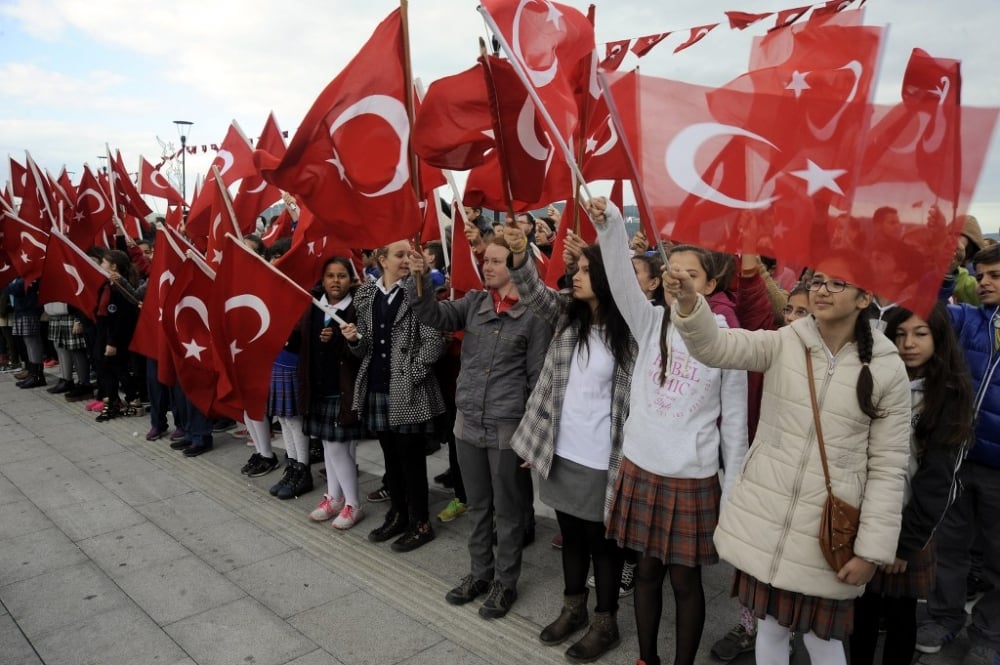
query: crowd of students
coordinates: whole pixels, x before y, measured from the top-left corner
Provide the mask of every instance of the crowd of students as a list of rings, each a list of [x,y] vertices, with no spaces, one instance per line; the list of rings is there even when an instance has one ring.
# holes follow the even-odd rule
[[[281,427],[287,460],[270,494],[286,500],[312,491],[311,442],[321,442],[327,488],[308,518],[345,531],[365,519],[355,453],[360,438],[377,438],[385,459],[384,485],[367,498],[391,504],[367,539],[405,553],[433,541],[425,450],[427,437],[448,438],[451,469],[441,477],[457,494],[437,519],[468,518],[469,570],[443,598],[456,606],[482,599],[480,616],[501,619],[517,602],[523,548],[534,540],[533,473],[541,501],[556,511],[565,595],[538,639],[547,646],[575,639],[565,653],[571,662],[593,662],[621,643],[617,617],[621,597],[632,594],[641,664],[658,664],[664,582],[668,580],[676,603],[673,663],[694,664],[706,620],[701,568],[725,560],[736,568],[731,594],[739,600],[739,622],[711,650],[722,661],[754,649],[758,663],[788,663],[790,634],[800,633],[814,665],[873,662],[881,616],[886,633],[882,663],[910,663],[916,650],[932,654],[952,640],[967,624],[966,591],[973,576],[983,593],[973,608],[966,665],[1000,664],[1000,281],[1000,246],[988,246],[970,217],[934,310],[924,319],[842,279],[849,256],[835,251],[782,289],[758,256],[734,258],[684,244],[667,249],[667,266],[636,237],[630,242],[619,210],[601,198],[589,206],[599,243],[588,246],[570,232],[565,242],[565,290],[547,288],[540,275],[555,224],[520,215],[513,224],[492,226],[474,211],[465,232],[479,262],[484,287],[451,300],[440,250],[417,251],[405,240],[378,249],[360,277],[348,257],[332,257],[323,265],[314,294],[327,308],[309,308],[273,364],[266,420],[243,419],[255,450],[240,472],[258,478],[282,466],[271,444],[271,421]],[[128,353],[154,246],[119,237],[119,249],[90,253],[112,276],[93,314],[37,305],[37,285],[16,280],[6,288],[0,313],[5,372],[16,368],[20,388],[45,387],[43,319],[59,360],[60,380],[47,391],[87,403],[101,422],[150,410],[150,442],[168,435],[167,411],[175,418],[170,446],[194,457],[212,449],[212,423],[175,389],[157,383],[155,362]],[[834,570],[822,553],[818,529],[829,492],[860,509],[860,524],[848,562]],[[264,253],[272,262],[289,250],[280,240]],[[258,238],[245,241],[262,252]]]

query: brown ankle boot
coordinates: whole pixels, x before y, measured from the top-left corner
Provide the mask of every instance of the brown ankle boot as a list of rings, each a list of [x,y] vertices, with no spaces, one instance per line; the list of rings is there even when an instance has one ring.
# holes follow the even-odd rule
[[[587,601],[589,592],[585,590],[583,594],[564,596],[564,604],[560,614],[556,620],[544,628],[540,634],[540,641],[544,644],[553,645],[561,643],[574,632],[587,624],[588,618]]]
[[[565,655],[569,661],[579,663],[588,663],[598,659],[607,652],[620,644],[620,636],[615,615],[610,612],[595,612],[588,630],[584,637],[569,647]]]

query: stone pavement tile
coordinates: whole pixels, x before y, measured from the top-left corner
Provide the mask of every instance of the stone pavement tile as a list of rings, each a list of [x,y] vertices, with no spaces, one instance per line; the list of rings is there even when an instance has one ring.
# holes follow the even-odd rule
[[[243,598],[167,626],[165,631],[200,665],[282,665],[295,658],[316,651],[317,645],[294,630],[284,621],[251,598]]]
[[[0,504],[3,504],[26,500],[26,498],[20,490],[4,476],[0,473]]]
[[[181,648],[138,608],[131,604],[113,610],[88,616],[72,624],[46,634],[32,641],[47,665],[194,665]]]
[[[332,572],[319,564],[310,556],[297,549],[231,571],[226,575],[229,579],[281,617],[286,618],[355,592],[359,589],[343,576]]]
[[[443,640],[440,635],[385,602],[380,601],[363,590],[304,612],[289,619],[289,623],[347,665],[359,665],[363,663],[396,663],[418,653]]]
[[[6,613],[0,617],[0,656],[4,665],[44,665],[38,657],[30,643],[24,636],[10,615]]]
[[[127,594],[160,625],[167,625],[237,599],[245,595],[243,591],[220,574],[195,557],[189,556],[119,576],[116,581],[123,591]]]
[[[273,556],[292,549],[288,544],[269,535],[264,531],[241,518],[220,523],[209,525],[179,536],[179,541],[215,569],[223,573]]]
[[[17,423],[4,425],[0,435],[0,442],[5,448],[10,443],[23,441],[38,442],[38,436],[33,432],[24,426]]]
[[[0,523],[3,527],[0,531],[0,541],[45,529],[51,528],[53,524],[33,503],[27,500],[21,500],[0,505]]]
[[[73,462],[82,462],[96,458],[123,452],[125,448],[114,440],[111,435],[81,425],[77,418],[73,418],[68,423],[43,426],[39,425],[34,428],[39,432],[41,439]]]
[[[60,568],[86,562],[87,556],[58,529],[51,528],[0,541],[0,586],[18,582]]]
[[[137,506],[146,504],[187,493],[193,490],[193,486],[167,472],[157,469],[157,470],[137,475],[101,481],[103,485],[131,506]]]
[[[113,498],[113,494],[77,467],[63,455],[53,455],[24,461],[4,466],[4,473],[22,492],[40,508],[44,510],[51,508],[104,499]]]
[[[343,665],[342,661],[337,659],[322,649],[317,650],[303,656],[290,661],[284,665]]]
[[[44,431],[48,428],[60,426],[65,427],[75,427],[78,431],[83,424],[80,420],[80,416],[74,413],[58,409],[50,409],[28,414],[15,413],[14,418],[20,424],[36,433]],[[45,398],[41,398],[38,403],[46,403]]]
[[[131,477],[160,470],[158,466],[146,460],[130,450],[123,450],[118,453],[94,457],[80,462],[76,465],[100,483],[105,484],[110,480]]]
[[[191,555],[189,551],[151,522],[146,521],[140,524],[79,541],[77,545],[100,567],[112,578],[116,579],[136,571]]]
[[[49,446],[28,430],[25,429],[26,437],[8,440],[6,433],[0,436],[0,448],[3,452],[3,456],[5,465],[46,456],[55,455],[59,452]]]
[[[50,509],[47,514],[72,540],[78,541],[146,521],[145,517],[112,494],[106,498]]]
[[[236,515],[202,493],[197,491],[193,491],[137,507],[137,510],[162,529],[176,538],[193,533],[202,527],[234,519]]]
[[[423,651],[405,660],[399,661],[397,665],[438,665],[445,662],[451,665],[488,665],[488,662],[465,649],[447,640],[442,641]]]
[[[82,620],[91,615],[131,605],[129,599],[112,581],[91,563],[86,563],[62,568],[19,582],[0,587],[0,598],[28,637],[33,640],[44,633]]]

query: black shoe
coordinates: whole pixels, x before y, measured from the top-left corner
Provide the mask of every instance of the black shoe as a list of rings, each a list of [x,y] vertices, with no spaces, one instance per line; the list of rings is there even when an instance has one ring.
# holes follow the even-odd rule
[[[407,518],[396,512],[390,509],[386,516],[384,523],[372,531],[368,535],[368,540],[376,543],[386,541],[403,533],[407,530],[408,522]]]
[[[106,422],[123,415],[119,404],[114,404],[106,403],[100,414],[96,418],[96,422]]]
[[[396,552],[408,552],[416,549],[434,540],[435,534],[430,523],[426,521],[419,522],[406,531],[402,536],[392,543],[391,549]]]
[[[36,375],[32,375],[22,381],[21,381],[16,384],[18,388],[27,389],[31,389],[46,386],[47,384],[44,376]]]
[[[198,444],[193,444],[183,451],[183,455],[186,457],[195,457],[200,455],[213,449],[213,443],[209,441]]]
[[[494,581],[489,589],[487,597],[483,604],[479,609],[479,613],[481,617],[489,619],[500,618],[506,615],[509,611],[517,598],[517,593],[515,589],[506,587],[498,581]]]
[[[179,439],[181,440],[174,441],[169,444],[170,448],[174,450],[184,450],[188,448],[192,445],[191,441],[186,439]]]
[[[67,402],[76,402],[92,398],[94,393],[94,387],[89,384],[77,384],[63,395]]]
[[[294,460],[290,460],[286,459],[285,468],[282,478],[268,490],[271,496],[277,496],[279,492],[285,485],[291,481],[291,479],[295,472]]]
[[[448,603],[454,605],[462,605],[470,602],[489,591],[490,585],[490,581],[475,579],[472,574],[464,576],[457,587],[452,589],[446,594],[445,598]]]
[[[284,486],[280,489],[276,495],[278,499],[283,500],[291,499],[305,494],[313,490],[313,480],[310,467],[306,464],[295,462],[294,474]]]
[[[454,480],[452,471],[450,468],[442,473],[435,476],[432,480],[437,484],[447,488],[454,488]]]
[[[59,379],[55,385],[47,389],[48,394],[61,394],[66,393],[72,389],[75,385],[72,381],[68,381],[64,379]]]
[[[246,464],[240,469],[240,473],[244,475],[248,475],[259,463],[261,456],[259,453],[255,452],[250,457]]]
[[[261,456],[260,457],[256,466],[247,473],[248,477],[254,478],[266,475],[275,469],[279,463],[277,457],[272,455],[272,457],[268,458]]]

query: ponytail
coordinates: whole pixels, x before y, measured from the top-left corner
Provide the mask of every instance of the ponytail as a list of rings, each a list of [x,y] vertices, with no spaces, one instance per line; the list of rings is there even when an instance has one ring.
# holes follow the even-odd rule
[[[855,328],[855,339],[859,358],[862,364],[857,383],[856,390],[857,399],[862,412],[873,419],[881,418],[883,415],[872,402],[874,386],[874,381],[869,365],[872,359],[874,340],[869,319],[862,311],[857,318]]]
[[[671,307],[664,307],[664,311],[659,340],[659,344],[661,359],[661,365],[658,380],[661,387],[665,384],[665,380],[670,360],[669,355],[668,337],[670,333],[669,328]]]

